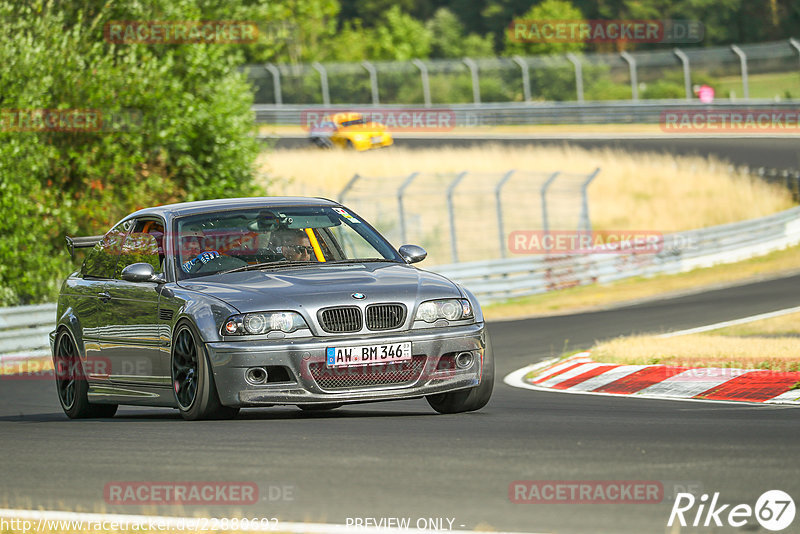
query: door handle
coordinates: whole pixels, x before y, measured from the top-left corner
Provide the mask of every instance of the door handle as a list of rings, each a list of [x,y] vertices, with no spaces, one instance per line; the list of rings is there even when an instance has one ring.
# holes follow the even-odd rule
[[[111,298],[111,295],[107,292],[103,291],[105,292],[100,292],[97,294],[100,300],[104,303],[108,302]]]

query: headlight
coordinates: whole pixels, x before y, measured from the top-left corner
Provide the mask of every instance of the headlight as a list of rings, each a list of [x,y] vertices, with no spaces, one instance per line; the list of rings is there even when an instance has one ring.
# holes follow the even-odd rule
[[[262,312],[234,315],[229,318],[223,323],[222,330],[222,335],[252,335],[265,334],[272,331],[279,331],[287,333],[293,332],[302,328],[308,328],[303,318],[297,312],[283,311],[278,312]]]
[[[473,318],[473,313],[469,301],[464,299],[444,299],[423,302],[418,308],[414,319],[432,323],[439,319],[445,319],[449,321],[454,321]]]

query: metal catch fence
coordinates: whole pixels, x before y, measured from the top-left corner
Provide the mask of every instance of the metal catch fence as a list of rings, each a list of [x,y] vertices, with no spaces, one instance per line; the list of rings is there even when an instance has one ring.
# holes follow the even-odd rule
[[[613,53],[596,53],[522,57],[464,58],[459,60],[365,61],[358,63],[270,64],[245,66],[258,104],[284,105],[389,104],[421,105],[507,102],[621,100],[644,100],[669,98],[693,100],[692,85],[710,79],[725,79],[726,86],[718,88],[720,98],[749,99],[751,95],[750,75],[770,73],[796,73],[800,64],[800,41],[790,39],[768,43],[701,48],[676,48],[665,50]],[[787,79],[770,87],[771,94],[764,97],[798,98],[797,79]]]
[[[587,189],[600,172],[598,168],[587,174],[510,170],[498,173],[482,172],[436,173],[415,172],[405,176],[371,177],[355,175],[340,193],[338,199],[368,220],[395,245],[411,243],[421,245],[428,251],[428,265],[507,257],[508,229],[521,228],[546,231],[550,229],[591,231]]]

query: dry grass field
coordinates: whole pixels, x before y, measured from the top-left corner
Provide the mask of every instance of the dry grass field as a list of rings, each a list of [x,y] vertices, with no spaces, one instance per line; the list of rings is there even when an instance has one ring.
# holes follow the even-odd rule
[[[562,171],[548,192],[548,221],[551,230],[577,230],[580,218],[580,183],[597,167],[601,170],[588,189],[590,219],[594,230],[635,230],[666,233],[698,228],[764,216],[790,207],[793,201],[786,190],[743,175],[731,175],[727,164],[698,157],[682,158],[661,154],[631,154],[618,150],[587,150],[575,147],[510,147],[489,143],[483,147],[412,150],[395,147],[362,153],[315,149],[266,151],[259,160],[260,179],[272,195],[322,196],[336,199],[355,173],[361,176],[343,202],[376,226],[396,247],[408,241],[424,246],[430,254],[426,266],[455,262],[448,211],[446,190],[460,172],[469,171],[453,192],[458,262],[499,258],[506,241],[501,242],[494,190],[502,175],[512,169],[516,171],[501,192],[504,236],[515,230],[539,230],[544,228],[539,189],[552,172]],[[397,190],[414,171],[422,172],[404,192],[404,229],[400,222]]]
[[[455,148],[420,150],[393,148],[362,153],[318,149],[278,150],[263,153],[259,163],[263,184],[268,186],[269,194],[336,197],[354,174],[370,177],[403,177],[415,171],[431,173],[457,173],[463,171],[502,173],[511,169],[547,173],[559,171],[585,174],[600,166],[601,172],[589,188],[589,205],[592,223],[595,229],[655,229],[666,232],[686,230],[758,217],[789,208],[792,204],[790,195],[783,188],[772,186],[746,176],[731,176],[726,164],[698,157],[679,158],[662,154],[631,154],[618,150],[587,150],[575,147],[521,148],[490,144],[481,148]],[[393,206],[395,190],[384,188],[374,201]]]
[[[794,313],[703,333],[663,338],[649,335],[644,336],[622,337],[601,343],[592,348],[592,358],[600,362],[632,364],[655,364],[754,369],[771,369],[777,371],[800,371],[800,313]]]

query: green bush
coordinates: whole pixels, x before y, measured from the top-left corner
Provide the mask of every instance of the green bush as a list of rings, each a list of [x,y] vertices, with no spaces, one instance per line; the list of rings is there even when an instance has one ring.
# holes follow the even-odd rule
[[[116,45],[103,41],[103,25],[110,20],[155,19],[200,20],[204,13],[189,0],[150,5],[147,12],[105,4],[84,9],[53,3],[26,5],[0,0],[0,48],[3,124],[0,130],[0,201],[4,216],[0,225],[0,305],[26,304],[54,299],[58,283],[72,266],[64,245],[64,235],[91,235],[103,232],[124,215],[140,207],[179,201],[254,194],[253,163],[259,148],[253,134],[252,95],[243,75],[236,70],[241,58],[234,45]],[[21,116],[40,110],[96,110],[102,118],[98,128],[78,128],[74,131],[26,131],[11,110],[22,110]]]

